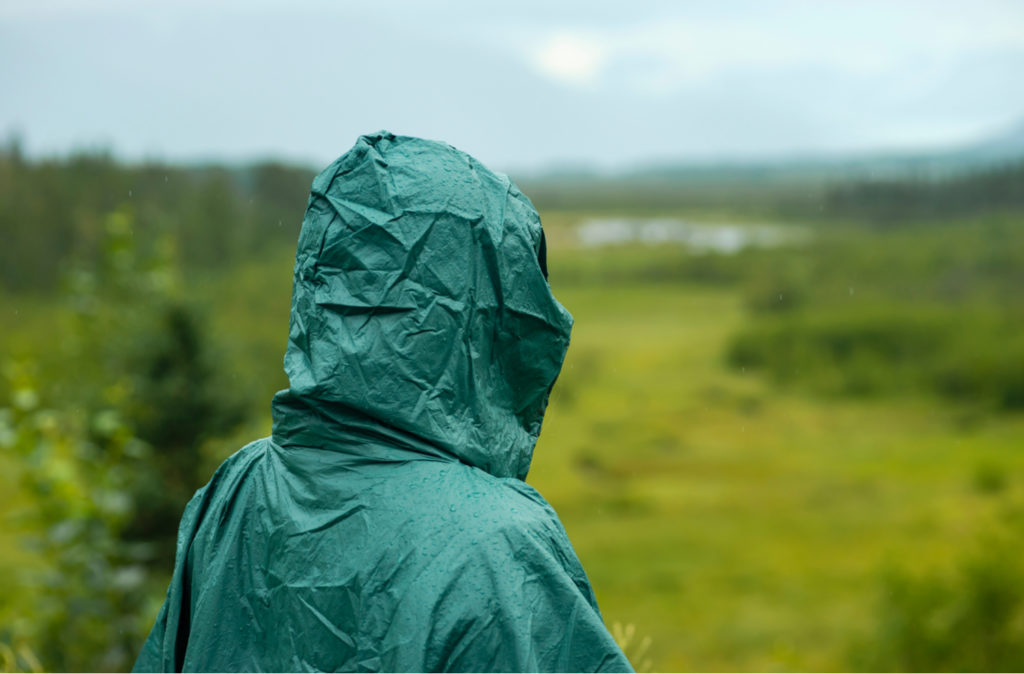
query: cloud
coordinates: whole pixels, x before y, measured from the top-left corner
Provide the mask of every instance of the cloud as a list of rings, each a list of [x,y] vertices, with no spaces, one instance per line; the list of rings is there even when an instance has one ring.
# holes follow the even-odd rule
[[[553,34],[539,49],[532,54],[532,63],[541,73],[552,79],[574,85],[589,85],[595,82],[605,66],[608,54],[605,48],[598,42],[583,35],[565,32]]]

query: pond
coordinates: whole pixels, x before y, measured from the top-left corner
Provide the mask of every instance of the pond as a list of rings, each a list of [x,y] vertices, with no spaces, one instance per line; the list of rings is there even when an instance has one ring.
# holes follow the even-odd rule
[[[773,247],[798,243],[807,239],[807,233],[804,229],[793,226],[762,224],[711,223],[690,221],[678,218],[619,218],[594,218],[586,220],[577,227],[576,233],[579,243],[584,247],[595,247],[633,243],[641,243],[650,245],[667,244],[683,245],[695,253],[712,252],[722,254],[733,254],[747,247]]]

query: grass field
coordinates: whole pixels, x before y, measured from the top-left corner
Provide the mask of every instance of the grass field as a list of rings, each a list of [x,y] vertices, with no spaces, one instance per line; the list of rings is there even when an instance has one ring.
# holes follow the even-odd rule
[[[1005,491],[1020,497],[1022,419],[992,420],[968,431],[958,430],[948,411],[917,400],[846,402],[780,394],[756,378],[723,370],[723,343],[742,318],[737,294],[695,287],[638,285],[610,290],[567,289],[558,295],[577,317],[573,344],[549,413],[529,479],[558,509],[598,592],[607,620],[631,623],[652,640],[651,659],[659,670],[826,670],[845,668],[855,635],[872,633],[880,572],[889,565],[920,571],[948,567],[994,518],[1004,502],[976,486],[983,470],[1013,476]]]

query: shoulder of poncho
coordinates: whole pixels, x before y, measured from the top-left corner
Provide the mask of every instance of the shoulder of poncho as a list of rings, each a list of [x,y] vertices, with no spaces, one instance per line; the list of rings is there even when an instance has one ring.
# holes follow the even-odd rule
[[[264,459],[270,446],[270,438],[262,438],[249,443],[225,459],[218,467],[211,478],[204,486],[197,490],[187,505],[183,519],[189,519],[205,512],[211,501],[216,501],[226,490],[231,492],[250,470]]]

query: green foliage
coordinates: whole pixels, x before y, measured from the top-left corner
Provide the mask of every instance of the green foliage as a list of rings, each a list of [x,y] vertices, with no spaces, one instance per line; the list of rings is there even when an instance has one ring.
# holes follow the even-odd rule
[[[0,230],[4,235],[4,245],[0,247],[0,288],[22,291],[31,290],[53,291],[63,274],[74,262],[93,264],[102,258],[107,214],[130,202],[142,225],[134,232],[136,249],[147,255],[168,239],[177,243],[183,263],[190,269],[228,264],[264,249],[268,243],[295,240],[313,171],[270,162],[233,170],[215,167],[184,168],[158,164],[126,167],[104,154],[77,154],[66,159],[27,162],[15,146],[0,149]]]
[[[629,660],[636,672],[647,672],[654,671],[648,654],[652,641],[650,637],[638,638],[635,625],[631,623],[625,625],[617,622],[611,625],[610,630],[614,638]]]
[[[0,641],[0,672],[44,672],[43,666],[39,659],[23,639],[14,643],[13,645]]]
[[[852,182],[833,186],[825,196],[825,207],[832,216],[854,217],[887,224],[909,221],[921,221],[941,219],[991,211],[1024,209],[1024,161],[1006,166],[991,168],[971,174],[939,179],[896,179]]]
[[[851,653],[851,659],[868,670],[1008,672],[1024,670],[1024,565],[1020,560],[1021,535],[1019,521],[1010,526],[1001,539],[983,540],[975,551],[961,558],[952,573],[923,575],[892,569],[883,574],[878,601],[877,632]]]
[[[195,310],[183,302],[173,244],[161,245],[162,256],[145,258],[138,251],[134,234],[138,227],[130,209],[121,208],[107,218],[102,257],[94,267],[79,267],[73,277],[71,301],[75,314],[71,360],[77,364],[72,385],[75,403],[91,405],[110,405],[121,411],[136,435],[154,449],[148,466],[135,474],[132,485],[133,515],[120,532],[126,540],[149,544],[150,562],[168,571],[173,560],[177,522],[185,503],[206,478],[202,473],[202,442],[230,431],[243,420],[241,398],[216,369],[213,356]]]
[[[713,253],[694,255],[681,246],[666,246],[656,247],[632,244],[617,247],[609,251],[593,250],[579,251],[563,256],[559,265],[550,271],[550,283],[566,286],[630,284],[695,283],[713,286],[734,286],[746,277],[746,268],[757,255],[753,250],[733,255]]]
[[[955,222],[909,233],[873,233],[852,229],[819,233],[819,240],[798,254],[777,252],[774,267],[760,266],[747,283],[751,321],[731,338],[726,359],[736,369],[767,372],[779,383],[807,388],[814,392],[865,395],[921,393],[1004,410],[1024,410],[1024,315],[1018,293],[1024,285],[1024,222],[1013,215],[979,221]]]
[[[241,399],[215,369],[203,332],[193,311],[175,302],[162,307],[144,332],[135,336],[135,342],[124,361],[129,371],[132,395],[125,403],[125,411],[137,435],[156,450],[146,471],[140,471],[133,486],[135,504],[132,520],[122,533],[126,539],[151,542],[154,546],[152,562],[169,570],[174,556],[176,527],[184,504],[208,477],[200,471],[204,468],[202,449],[204,441],[230,431],[245,419]]]
[[[39,565],[22,570],[0,632],[0,640],[15,643],[13,666],[33,666],[20,652],[36,654],[48,671],[120,670],[129,669],[149,627],[174,558],[177,523],[186,501],[206,478],[201,472],[203,442],[233,429],[242,419],[240,399],[224,382],[195,312],[183,301],[172,241],[158,242],[154,255],[144,256],[138,251],[134,210],[122,207],[105,218],[99,258],[92,264],[79,266],[69,276],[64,319],[68,329],[60,344],[40,344],[37,354],[23,362],[9,362],[4,390],[9,401],[0,411],[0,442],[17,460],[21,489],[36,506],[21,513],[18,525]]]
[[[0,639],[21,642],[24,653],[36,654],[48,671],[122,670],[128,668],[147,628],[139,617],[148,613],[147,574],[134,550],[120,543],[120,531],[132,516],[131,482],[135,474],[145,469],[149,448],[134,437],[118,413],[110,408],[91,412],[47,408],[26,368],[8,367],[12,398],[0,411],[0,437],[4,450],[19,458],[21,486],[37,505],[18,514],[16,526],[33,532],[27,541],[42,564],[22,571],[15,588],[22,601],[7,603],[5,614],[11,610],[11,604],[23,607],[17,616],[5,615],[8,627],[0,631]],[[31,659],[22,653],[13,663],[32,666]]]
[[[890,305],[804,313],[775,320],[764,319],[739,333],[732,341],[727,357],[734,367],[768,370],[778,382],[806,384],[818,392],[864,395],[926,391],[956,400],[980,402],[1005,410],[1024,409],[1024,344],[1019,327],[1005,324],[1005,316],[984,312],[971,317],[943,308]],[[963,330],[965,319],[972,326],[970,331]]]

